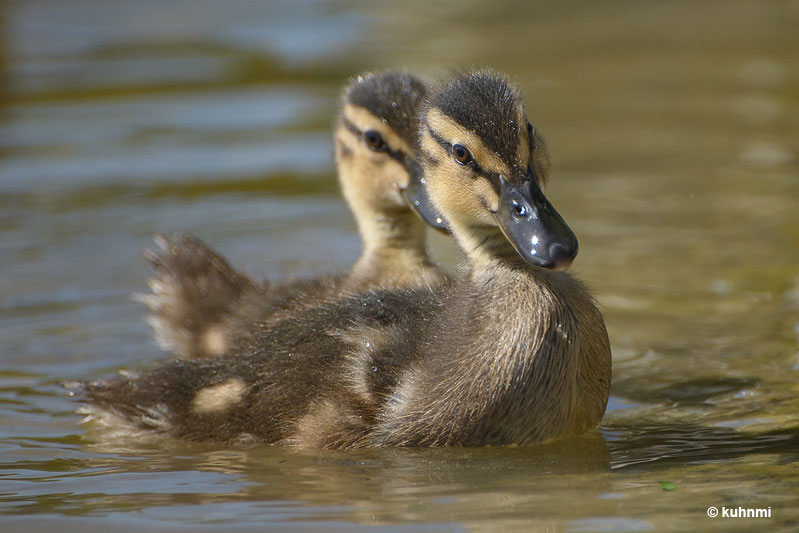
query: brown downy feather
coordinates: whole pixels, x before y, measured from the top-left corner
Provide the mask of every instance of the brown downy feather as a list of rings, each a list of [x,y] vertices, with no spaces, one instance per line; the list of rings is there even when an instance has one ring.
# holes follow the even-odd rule
[[[523,101],[504,78],[491,72],[479,72],[460,76],[439,89],[425,113],[420,148],[425,154],[425,175],[429,197],[447,219],[465,257],[458,274],[448,285],[434,289],[377,290],[315,306],[301,317],[288,317],[269,328],[256,324],[249,339],[223,360],[172,362],[130,377],[85,384],[82,393],[93,416],[125,420],[129,425],[192,440],[277,443],[307,448],[340,448],[366,446],[529,445],[577,434],[599,424],[609,395],[611,372],[610,346],[602,317],[583,284],[567,273],[547,270],[523,260],[496,225],[501,173],[513,185],[535,177],[524,171],[543,155],[526,125]],[[516,123],[518,131],[504,130],[505,140],[516,138],[516,147],[484,141],[493,130],[475,131],[443,111],[453,98],[504,124]],[[454,142],[467,143],[476,163],[468,166],[455,160]],[[496,146],[502,147],[506,156],[498,156]]]
[[[427,257],[424,241],[424,224],[412,214],[401,195],[401,189],[407,186],[412,170],[412,149],[418,126],[418,113],[426,91],[423,83],[403,70],[380,73],[355,77],[342,93],[340,115],[334,132],[337,164],[342,191],[356,219],[364,244],[363,252],[348,274],[271,283],[259,283],[233,269],[223,257],[197,238],[179,233],[156,239],[157,249],[145,252],[155,271],[155,277],[149,281],[151,294],[135,295],[150,308],[149,320],[159,346],[183,358],[202,358],[220,355],[229,349],[241,331],[244,336],[251,322],[271,322],[303,312],[321,302],[375,288],[400,288],[438,285],[443,276]],[[368,144],[378,139],[379,145]]]

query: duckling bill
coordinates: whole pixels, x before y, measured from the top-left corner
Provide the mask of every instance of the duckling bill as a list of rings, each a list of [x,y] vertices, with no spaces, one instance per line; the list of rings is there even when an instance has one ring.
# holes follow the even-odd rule
[[[464,257],[456,277],[447,285],[431,289],[378,290],[318,306],[300,318],[290,317],[273,327],[258,329],[224,361],[177,361],[147,370],[136,376],[86,384],[82,393],[95,419],[124,420],[130,425],[186,439],[225,442],[262,442],[310,448],[341,448],[365,446],[527,445],[578,434],[599,424],[607,403],[611,373],[610,345],[602,316],[582,283],[562,270],[574,258],[578,247],[571,231],[540,190],[548,178],[548,157],[542,140],[529,123],[519,90],[496,72],[480,71],[457,76],[440,86],[424,105],[417,154],[424,171],[423,195],[446,222]]]
[[[559,270],[567,268],[575,258],[578,250],[578,243],[575,235],[544,195],[536,180],[531,176],[526,178],[519,187],[513,186],[500,175],[500,195],[496,216],[499,227],[517,252],[528,262],[544,268]]]

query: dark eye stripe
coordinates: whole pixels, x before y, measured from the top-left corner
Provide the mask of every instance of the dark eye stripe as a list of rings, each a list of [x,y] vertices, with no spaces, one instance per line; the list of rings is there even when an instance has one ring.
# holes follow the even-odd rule
[[[472,160],[467,166],[471,168],[475,173],[487,179],[487,180],[498,195],[499,193],[499,173],[483,169],[473,158]],[[447,153],[451,153],[453,145],[447,141],[431,128],[428,123],[427,128],[428,133]],[[425,154],[431,158],[431,154]]]
[[[341,118],[342,122],[345,127],[351,132],[356,135],[356,136],[361,137],[363,132],[359,129],[351,122],[345,118]]]
[[[440,159],[430,152],[420,148],[418,152],[420,157],[426,162],[432,165],[437,165],[440,163]]]
[[[407,160],[410,158],[400,150],[395,150],[389,147],[386,143],[380,150],[380,151],[387,154],[393,159],[399,162],[408,168]],[[351,122],[347,119],[342,117],[342,123],[348,130],[360,138],[363,136],[363,131],[358,128]]]
[[[443,139],[440,135],[431,128],[428,123],[427,130],[429,134],[447,153],[451,153],[452,149],[452,144]]]
[[[499,178],[500,174],[495,172],[489,171],[483,171],[482,174],[486,179],[491,186],[495,193],[500,194],[500,189]]]

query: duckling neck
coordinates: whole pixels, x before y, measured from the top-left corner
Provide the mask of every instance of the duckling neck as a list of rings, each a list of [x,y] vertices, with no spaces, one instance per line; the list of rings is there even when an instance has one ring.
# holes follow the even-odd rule
[[[518,420],[526,420],[529,424],[497,424],[494,430],[502,433],[512,442],[537,442],[583,431],[596,425],[604,413],[610,382],[610,349],[604,322],[591,297],[581,282],[564,272],[551,272],[522,262],[499,260],[503,252],[492,256],[495,260],[477,267],[473,264],[467,269],[463,283],[472,293],[471,303],[474,322],[483,331],[481,338],[492,338],[498,348],[492,350],[487,346],[473,355],[475,364],[481,368],[482,388],[489,396],[510,398],[510,408],[520,405],[535,405],[529,410],[521,410],[515,415]],[[497,422],[489,420],[484,422],[490,427]]]
[[[493,226],[479,226],[467,228],[460,228],[455,224],[451,224],[454,236],[459,246],[463,251],[472,272],[488,271],[500,267],[529,272],[539,270],[529,264],[519,255],[497,227]]]
[[[438,280],[438,272],[429,260],[425,247],[424,225],[416,216],[404,209],[390,212],[373,210],[369,212],[360,209],[355,211],[359,230],[364,242],[363,252],[353,267],[349,276],[345,288],[355,289],[366,284],[394,287],[414,286],[425,281],[432,283]]]

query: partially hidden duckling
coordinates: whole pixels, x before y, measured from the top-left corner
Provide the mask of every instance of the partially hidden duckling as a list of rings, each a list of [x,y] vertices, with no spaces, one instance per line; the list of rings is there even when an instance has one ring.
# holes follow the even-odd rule
[[[425,194],[446,220],[465,257],[455,278],[442,288],[374,291],[314,308],[301,318],[289,318],[254,335],[240,351],[221,360],[174,361],[132,376],[85,384],[81,393],[92,416],[185,439],[286,444],[306,448],[342,448],[359,446],[514,445],[534,444],[580,433],[597,425],[604,414],[610,386],[612,358],[603,318],[583,284],[562,270],[569,266],[577,253],[577,239],[540,189],[548,171],[547,148],[528,120],[520,90],[492,70],[460,75],[441,85],[426,105],[420,130],[419,155],[424,168]]]
[[[418,116],[426,91],[425,84],[405,71],[389,71],[382,73],[361,75],[353,79],[342,92],[339,119],[334,131],[335,155],[342,193],[355,217],[363,243],[363,252],[349,273],[318,278],[298,279],[280,283],[258,282],[233,268],[223,257],[196,237],[181,233],[156,237],[157,251],[144,251],[157,274],[149,283],[152,293],[135,297],[150,308],[148,320],[161,347],[183,358],[199,358],[219,355],[227,350],[240,331],[253,321],[301,314],[306,308],[331,299],[354,294],[373,288],[388,289],[438,285],[444,278],[429,260],[425,249],[424,224],[411,212],[403,194],[411,182],[418,181],[419,168],[412,154],[418,127]]]

